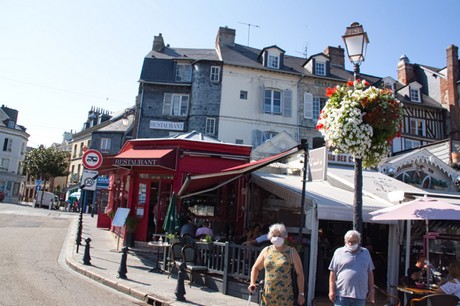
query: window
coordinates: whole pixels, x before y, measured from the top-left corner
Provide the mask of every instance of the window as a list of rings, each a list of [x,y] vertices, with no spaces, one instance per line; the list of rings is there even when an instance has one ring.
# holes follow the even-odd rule
[[[241,90],[240,93],[240,99],[247,100],[248,96],[248,92],[246,91]]]
[[[4,171],[8,171],[9,167],[9,164],[10,160],[6,158],[2,158],[1,161],[0,169]]]
[[[410,121],[410,134],[420,136],[426,136],[425,129],[425,120],[419,119],[415,119],[411,118]]]
[[[420,93],[419,89],[416,89],[410,88],[410,100],[413,102],[420,102]]]
[[[163,115],[170,116],[188,116],[189,97],[188,95],[178,94],[165,94],[164,98],[163,109]]]
[[[406,151],[407,149],[411,149],[420,147],[421,143],[422,142],[414,140],[406,139],[404,141]]]
[[[280,114],[281,114],[281,91],[271,89],[267,89],[265,90],[264,103],[264,107],[263,109],[265,113]]]
[[[244,144],[244,141],[241,139],[236,139],[235,142],[235,144]]]
[[[8,138],[6,138],[4,139],[3,150],[5,152],[11,152],[12,150],[12,139]]]
[[[326,64],[327,63],[323,62],[316,61],[315,64],[315,74],[318,75],[325,76],[326,74]]]
[[[315,121],[316,123],[319,118],[321,110],[323,109],[325,105],[327,100],[326,98],[314,97],[313,100],[313,118]]]
[[[74,147],[73,154],[73,158],[76,158],[77,156],[77,144],[75,144]]]
[[[210,78],[211,82],[219,82],[220,78],[220,67],[218,66],[213,66],[211,67]]]
[[[82,143],[84,142],[80,143],[79,156],[80,158],[83,154],[83,151],[84,143]]]
[[[279,67],[279,57],[275,55],[268,55],[268,60],[267,67],[272,68],[278,69]]]
[[[212,135],[214,135],[215,134],[216,120],[215,118],[206,118],[205,130],[205,134]]]
[[[14,129],[16,125],[15,121],[11,120],[8,120],[7,127],[8,125],[8,128]]]
[[[177,64],[176,71],[176,82],[190,82],[192,73],[191,66],[190,64]]]
[[[108,153],[110,151],[111,145],[111,138],[102,138],[100,148],[101,152],[106,153]]]
[[[307,119],[313,119],[314,117],[313,112],[314,108],[313,104],[314,100],[315,99],[311,93],[304,93],[304,118]]]

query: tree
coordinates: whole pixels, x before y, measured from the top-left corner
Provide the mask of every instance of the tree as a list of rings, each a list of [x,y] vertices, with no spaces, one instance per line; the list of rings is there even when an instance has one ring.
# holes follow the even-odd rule
[[[68,171],[69,163],[68,159],[69,153],[65,151],[58,150],[54,147],[46,148],[41,144],[38,148],[31,151],[26,154],[24,164],[24,168],[26,172],[37,179],[44,181],[44,185],[45,187],[47,182],[51,178],[68,175]],[[42,192],[41,194],[43,199],[44,192]],[[41,208],[42,198],[39,205]]]

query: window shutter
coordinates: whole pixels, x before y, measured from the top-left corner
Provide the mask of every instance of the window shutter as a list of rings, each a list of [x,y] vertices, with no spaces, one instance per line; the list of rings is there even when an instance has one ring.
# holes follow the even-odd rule
[[[283,105],[284,109],[283,112],[283,116],[288,117],[292,117],[292,91],[288,89],[285,89],[283,93]]]
[[[313,95],[310,93],[306,93],[308,92],[304,93],[304,118],[307,119],[313,119]]]
[[[167,92],[164,96],[163,109],[162,114],[167,116],[171,115],[171,104],[172,94],[168,93]]]
[[[263,115],[264,111],[265,95],[265,87],[262,83],[261,87],[261,91],[260,106],[260,111]]]

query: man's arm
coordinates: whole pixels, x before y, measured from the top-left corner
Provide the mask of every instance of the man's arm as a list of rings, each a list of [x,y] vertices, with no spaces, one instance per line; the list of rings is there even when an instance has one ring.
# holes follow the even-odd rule
[[[375,303],[375,297],[374,280],[374,276],[373,271],[369,271],[368,274],[368,288],[367,301],[373,303]]]
[[[329,283],[329,297],[330,301],[334,303],[336,296],[336,292],[335,294],[336,288],[336,272],[331,270],[330,272]]]

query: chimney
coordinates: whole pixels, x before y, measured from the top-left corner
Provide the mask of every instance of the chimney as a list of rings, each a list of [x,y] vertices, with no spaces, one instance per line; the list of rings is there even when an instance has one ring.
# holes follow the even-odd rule
[[[151,50],[155,51],[160,52],[164,49],[165,46],[163,38],[161,33],[160,32],[158,36],[154,36],[153,49]]]
[[[414,66],[410,62],[407,56],[406,55],[402,55],[398,63],[398,81],[403,84],[406,85],[414,81],[415,79]]]
[[[235,36],[236,31],[227,27],[220,27],[216,38],[216,46],[218,46],[220,44],[231,46],[233,47],[235,44]]]
[[[452,105],[459,106],[459,94],[457,85],[457,81],[459,81],[459,66],[458,47],[454,45],[450,45],[446,50],[447,79],[447,95],[448,103]]]
[[[329,56],[330,60],[330,64],[345,69],[344,54],[344,50],[340,45],[337,47],[333,47],[329,46],[324,49],[323,53],[328,56]]]

